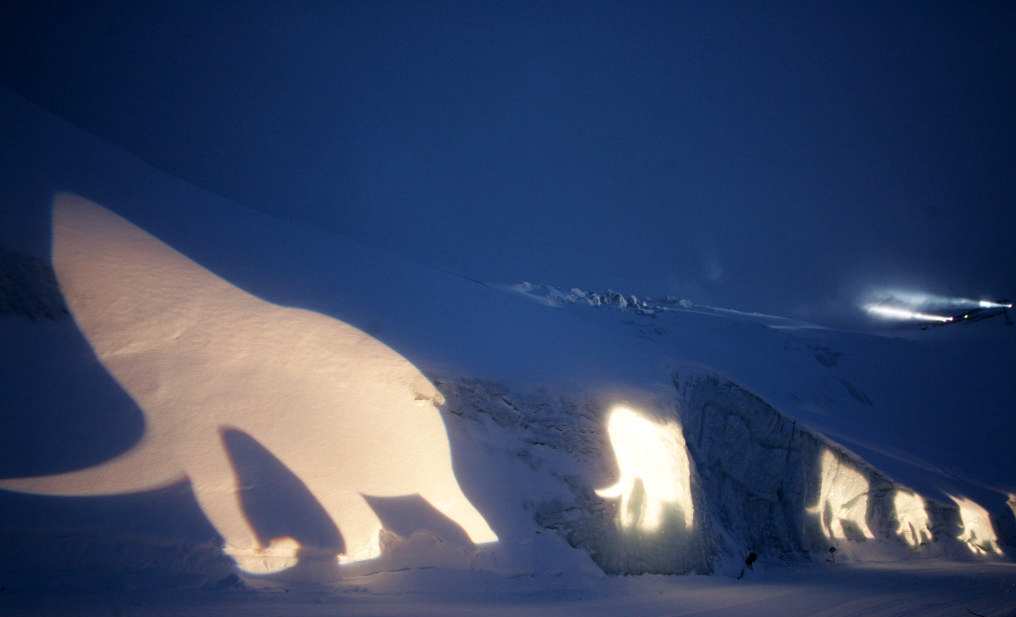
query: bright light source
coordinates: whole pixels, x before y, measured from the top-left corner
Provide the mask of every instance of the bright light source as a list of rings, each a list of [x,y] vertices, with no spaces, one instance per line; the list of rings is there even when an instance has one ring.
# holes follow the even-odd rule
[[[950,498],[958,505],[963,528],[963,532],[956,538],[961,542],[965,543],[972,552],[979,555],[983,555],[992,552],[998,555],[1003,555],[1002,551],[998,544],[996,535],[991,522],[989,513],[980,505],[964,497],[955,497],[950,494]]]
[[[912,311],[908,309],[877,304],[868,304],[863,307],[867,312],[878,317],[889,319],[927,321],[943,323],[952,322],[952,317]]]
[[[981,308],[1012,308],[1013,305],[1010,303],[1001,303],[985,300],[980,300],[977,305]]]
[[[843,528],[844,521],[854,525],[865,538],[873,539],[874,535],[866,523],[868,507],[869,482],[860,472],[850,466],[844,464],[827,448],[821,456],[821,482],[819,498],[814,506],[807,508],[808,513],[817,514],[824,534],[830,539],[845,539],[846,535]],[[827,505],[831,515],[827,518],[826,513]]]
[[[930,521],[923,498],[917,494],[897,489],[894,500],[894,507],[898,525],[896,532],[911,546],[916,546],[925,541],[931,541],[933,537],[930,527]]]
[[[999,302],[987,299],[973,299],[964,297],[942,296],[928,293],[888,288],[873,289],[866,293],[860,304],[863,308],[880,316],[893,319],[923,319],[933,321],[943,320],[948,315],[975,308],[987,309],[996,308],[1012,309],[1013,305],[1007,301]],[[939,315],[935,313],[945,313],[945,315]],[[907,313],[914,313],[913,317]]]
[[[690,464],[685,442],[680,426],[675,422],[660,423],[652,421],[625,407],[614,407],[608,420],[608,434],[620,472],[620,478],[615,485],[595,491],[602,498],[621,498],[618,516],[622,528],[636,525],[644,531],[653,531],[660,526],[664,504],[673,504],[682,510],[686,527],[691,529],[694,519],[694,508],[690,487]],[[641,480],[644,492],[642,507],[635,517],[630,511],[631,500],[636,480]]]

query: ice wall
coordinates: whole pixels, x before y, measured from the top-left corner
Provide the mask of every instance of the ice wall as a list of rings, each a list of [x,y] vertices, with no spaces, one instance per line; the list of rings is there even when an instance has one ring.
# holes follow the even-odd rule
[[[979,529],[967,534],[959,507],[948,500],[925,497],[897,483],[848,450],[792,420],[744,388],[713,373],[696,369],[673,375],[673,397],[668,401],[658,400],[641,409],[655,422],[681,425],[689,459],[695,525],[688,525],[680,508],[664,508],[661,525],[647,529],[631,521],[650,496],[646,482],[637,481],[629,504],[597,494],[597,489],[616,480],[618,473],[608,427],[610,401],[597,395],[572,398],[547,393],[522,395],[490,382],[445,380],[441,385],[452,414],[490,424],[485,431],[496,430],[503,448],[554,481],[559,490],[548,496],[520,493],[539,527],[561,535],[572,546],[588,553],[603,571],[611,574],[736,572],[745,555],[754,550],[764,560],[792,561],[936,558],[961,558],[983,553],[970,545],[970,538],[980,538],[994,552],[986,527],[999,528],[1004,521],[986,514],[975,521]]]

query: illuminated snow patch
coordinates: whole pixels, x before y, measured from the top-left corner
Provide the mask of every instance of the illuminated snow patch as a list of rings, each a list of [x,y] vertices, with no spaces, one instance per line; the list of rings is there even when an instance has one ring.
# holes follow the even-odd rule
[[[897,490],[894,499],[894,507],[898,526],[896,533],[902,537],[907,544],[913,547],[933,539],[926,507],[923,498],[918,494],[902,490]]]
[[[972,552],[979,555],[983,555],[990,552],[999,555],[1003,554],[998,542],[989,514],[984,508],[975,502],[964,497],[949,496],[956,503],[959,509],[963,530],[956,540],[965,543]]]
[[[61,290],[76,321],[100,361],[145,414],[145,435],[132,450],[95,467],[62,474],[0,481],[0,488],[49,495],[107,495],[156,489],[188,478],[199,505],[242,570],[264,573],[290,567],[304,548],[293,538],[261,539],[245,512],[235,464],[223,441],[223,431],[240,430],[258,442],[296,476],[336,526],[346,546],[341,563],[378,557],[382,523],[363,495],[385,497],[418,494],[443,515],[457,523],[474,543],[497,542],[497,535],[463,493],[453,472],[448,434],[437,409],[444,398],[414,365],[377,339],[341,321],[319,313],[271,304],[239,289],[112,212],[76,196],[59,195],[53,209],[53,263]]]
[[[253,574],[271,574],[286,570],[297,564],[301,547],[298,541],[290,537],[285,537],[272,540],[267,546],[260,547],[239,548],[227,545],[222,551],[230,556],[242,571]]]
[[[846,535],[843,528],[844,521],[856,526],[865,538],[872,539],[874,535],[867,524],[869,482],[863,475],[853,468],[842,463],[830,450],[825,449],[821,457],[821,482],[819,499],[815,505],[807,509],[810,513],[818,515],[823,532],[829,539],[845,539]]]
[[[665,505],[679,507],[683,513],[686,528],[692,528],[694,520],[694,507],[691,492],[690,462],[681,428],[675,421],[660,423],[648,419],[628,408],[619,406],[612,410],[608,419],[607,430],[620,473],[620,479],[614,485],[596,491],[597,495],[608,499],[621,498],[618,516],[622,528],[635,526],[644,531],[654,531],[660,526]],[[645,494],[641,510],[635,517],[630,511],[631,499],[636,480],[640,480]]]

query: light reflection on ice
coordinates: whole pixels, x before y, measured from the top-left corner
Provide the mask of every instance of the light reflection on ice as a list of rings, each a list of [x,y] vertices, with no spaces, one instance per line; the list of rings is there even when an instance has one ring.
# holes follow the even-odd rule
[[[996,535],[988,512],[981,506],[975,502],[965,497],[957,497],[950,495],[950,498],[958,505],[963,531],[956,539],[966,544],[973,553],[980,555],[991,553],[1002,555],[1002,551],[998,544]]]
[[[620,473],[618,483],[595,492],[601,497],[611,499],[620,497],[619,518],[622,527],[636,526],[643,531],[652,531],[659,528],[665,505],[673,505],[681,508],[686,528],[692,528],[694,520],[694,508],[690,487],[690,464],[685,442],[680,426],[674,421],[662,423],[652,421],[626,407],[619,406],[612,410],[608,420],[607,430]],[[637,480],[641,481],[645,493],[640,513],[633,516],[630,510],[632,494]]]
[[[810,513],[818,515],[824,535],[831,539],[846,539],[843,525],[844,521],[854,525],[865,538],[873,539],[874,535],[867,524],[869,481],[855,469],[841,462],[830,450],[825,449],[821,457],[821,481],[819,498],[816,504],[808,509]]]
[[[918,494],[902,490],[897,490],[894,499],[894,506],[898,527],[896,531],[910,546],[916,546],[926,541],[931,541],[933,538],[929,522],[929,518],[923,498]]]

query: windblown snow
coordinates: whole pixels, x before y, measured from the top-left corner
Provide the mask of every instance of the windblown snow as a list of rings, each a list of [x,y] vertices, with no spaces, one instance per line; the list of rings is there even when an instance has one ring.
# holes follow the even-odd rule
[[[1015,332],[1002,322],[888,336],[840,331],[785,317],[697,304],[691,300],[523,284],[479,284],[360,246],[348,239],[272,219],[175,180],[2,92],[0,110],[11,130],[0,151],[8,181],[0,190],[0,363],[5,391],[0,440],[0,532],[8,557],[0,568],[0,604],[6,614],[71,614],[79,596],[85,613],[105,612],[119,593],[161,610],[287,612],[277,589],[295,589],[290,606],[312,615],[339,604],[350,614],[454,614],[482,608],[491,615],[536,607],[544,614],[654,614],[664,610],[813,614],[831,606],[856,614],[955,614],[961,608],[997,614],[1016,609],[1016,455]],[[166,589],[200,589],[188,607]]]

